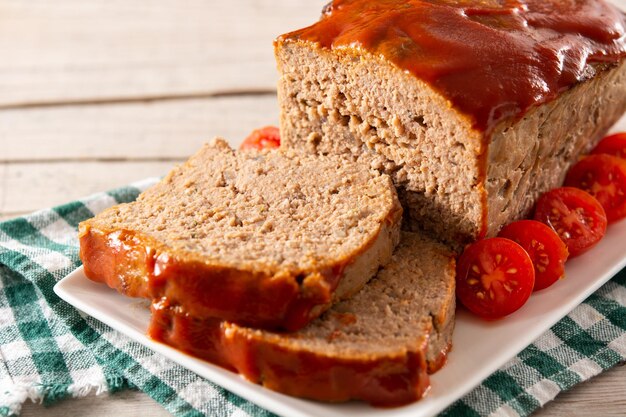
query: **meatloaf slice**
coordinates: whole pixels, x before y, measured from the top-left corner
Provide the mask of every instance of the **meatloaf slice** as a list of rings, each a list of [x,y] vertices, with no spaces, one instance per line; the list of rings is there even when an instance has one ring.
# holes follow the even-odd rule
[[[624,14],[600,0],[565,1],[555,0],[526,0],[522,2],[447,0],[335,0],[327,7],[321,20],[312,26],[279,37],[274,45],[280,74],[279,91],[282,146],[318,154],[349,154],[393,177],[405,210],[405,219],[410,229],[424,229],[452,243],[495,235],[504,224],[527,215],[538,195],[562,183],[566,171],[583,152],[589,151],[626,109],[626,41]]]
[[[106,284],[129,296],[156,299],[166,298],[171,306],[181,306],[196,317],[215,317],[239,323],[266,328],[298,329],[319,315],[333,303],[349,297],[360,289],[389,259],[398,242],[402,210],[390,177],[339,157],[300,156],[290,152],[235,152],[221,139],[205,146],[183,165],[172,170],[160,183],[146,191],[133,203],[115,206],[80,224],[80,255],[89,278]]]
[[[413,233],[405,232],[391,262],[355,296],[336,305],[306,327],[295,333],[279,333],[249,328],[211,318],[199,319],[166,301],[157,302],[152,305],[152,318],[148,334],[154,339],[241,374],[251,381],[285,394],[318,400],[336,402],[357,399],[384,406],[398,405],[418,400],[429,387],[428,375],[441,367],[450,348],[455,315],[455,260],[448,250],[439,244]]]

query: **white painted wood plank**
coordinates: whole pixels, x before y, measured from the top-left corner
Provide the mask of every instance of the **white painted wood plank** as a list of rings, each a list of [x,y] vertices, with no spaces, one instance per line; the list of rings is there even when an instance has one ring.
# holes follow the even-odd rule
[[[3,176],[0,181],[2,192],[0,202],[0,215],[33,211],[43,208],[68,202],[90,194],[126,185],[137,180],[153,176],[160,176],[166,174],[175,163],[171,162],[106,162],[38,163],[10,164],[5,166]]]
[[[275,95],[262,96],[242,96],[195,100],[181,100],[89,106],[63,106],[0,111],[0,161],[22,161],[49,160],[69,158],[129,158],[133,159],[184,158],[196,151],[203,142],[216,136],[223,136],[237,146],[254,128],[270,124],[278,125],[278,105]]]
[[[50,407],[45,408],[40,404],[30,402],[25,404],[22,410],[21,417],[81,417],[85,416],[94,417],[123,417],[130,416],[153,417],[171,417],[172,415],[160,405],[143,392],[137,391],[124,391],[113,395],[91,396],[83,398],[68,399]]]
[[[277,79],[272,44],[274,38],[282,33],[310,24],[318,19],[322,7],[327,0],[240,0],[218,1],[190,0],[157,0],[146,2],[114,0],[62,0],[51,2],[43,0],[1,0],[0,8],[0,105],[15,105],[31,103],[222,92],[237,90],[273,90]]]
[[[591,416],[614,417],[621,417],[626,416],[626,366],[621,365],[577,386],[573,389],[560,395],[553,401],[549,403],[542,409],[537,411],[533,416],[537,417],[587,417]]]
[[[18,213],[5,214],[1,214],[0,212],[0,222],[7,220],[9,220],[19,216],[28,214],[30,212],[16,212]]]

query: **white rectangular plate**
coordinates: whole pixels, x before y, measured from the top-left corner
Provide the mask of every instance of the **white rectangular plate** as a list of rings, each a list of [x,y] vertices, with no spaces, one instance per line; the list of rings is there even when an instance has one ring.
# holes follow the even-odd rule
[[[362,403],[326,404],[289,397],[263,388],[247,381],[236,374],[187,355],[165,345],[153,341],[145,335],[149,320],[149,310],[138,307],[138,301],[121,295],[105,286],[88,280],[81,267],[59,282],[54,289],[59,296],[70,304],[153,350],[167,357],[201,376],[266,409],[284,417],[311,417],[315,416],[336,417],[348,415],[387,417],[422,417],[435,415],[466,394],[551,327],[626,266],[626,219],[609,227],[607,235],[596,247],[581,256],[568,261],[566,268],[566,278],[547,289],[535,293],[522,309],[504,319],[494,322],[486,322],[472,316],[463,309],[457,311],[456,327],[453,338],[453,349],[444,368],[431,377],[431,389],[426,398],[407,406],[391,409],[374,408]],[[626,131],[626,116],[612,129]]]
[[[468,392],[533,341],[579,304],[626,265],[626,220],[610,227],[609,232],[596,248],[583,255],[568,262],[566,279],[558,282],[550,288],[536,293],[522,309],[505,319],[495,322],[486,322],[472,316],[462,309],[458,310],[457,322],[453,340],[453,349],[444,368],[431,377],[432,388],[427,397],[411,405],[393,409],[377,409],[361,403],[352,403],[337,405],[320,403],[293,398],[270,391],[247,381],[235,374],[151,340],[145,334],[149,319],[149,310],[138,307],[138,301],[121,295],[105,286],[88,280],[81,267],[59,282],[54,289],[59,296],[72,305],[142,344],[230,391],[275,413],[286,417],[339,416],[349,415],[388,417],[405,417],[432,416],[441,411]]]

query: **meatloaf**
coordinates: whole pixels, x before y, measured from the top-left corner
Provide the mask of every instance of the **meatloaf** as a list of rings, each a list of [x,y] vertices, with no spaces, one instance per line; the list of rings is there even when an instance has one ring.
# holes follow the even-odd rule
[[[388,176],[340,157],[299,156],[290,151],[236,153],[222,139],[206,145],[183,165],[172,170],[160,183],[146,191],[133,203],[115,206],[80,224],[80,255],[87,275],[91,280],[103,282],[129,296],[163,300],[172,306],[181,306],[196,317],[214,317],[246,325],[268,328],[298,329],[319,315],[333,303],[349,297],[363,287],[379,268],[388,262],[398,241],[402,212],[394,186]]]
[[[391,176],[398,188],[408,229],[424,229],[449,242],[463,242],[494,235],[504,224],[527,215],[539,195],[561,183],[567,170],[580,154],[591,149],[626,109],[626,40],[624,14],[601,0],[517,0],[513,1],[423,0],[335,0],[326,7],[320,21],[311,26],[279,37],[274,44],[280,74],[279,95],[283,146],[316,154],[348,154]]]
[[[336,305],[306,327],[294,333],[279,333],[250,328],[211,318],[199,319],[185,311],[183,307],[170,305],[167,301],[153,303],[152,318],[148,334],[154,339],[241,374],[248,379],[270,389],[291,395],[318,400],[336,402],[357,399],[384,406],[398,405],[418,400],[429,387],[428,373],[436,372],[443,364],[451,343],[455,310],[455,261],[449,250],[439,244],[413,233],[405,232],[391,262],[355,296]]]

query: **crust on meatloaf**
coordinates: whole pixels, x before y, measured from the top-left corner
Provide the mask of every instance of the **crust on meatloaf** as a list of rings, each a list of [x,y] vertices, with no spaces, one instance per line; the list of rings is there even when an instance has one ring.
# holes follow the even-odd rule
[[[405,232],[391,262],[357,294],[350,299],[337,304],[308,326],[295,333],[279,333],[244,327],[212,318],[199,319],[165,302],[153,303],[153,314],[148,334],[154,339],[241,374],[253,382],[286,394],[324,401],[338,402],[356,399],[383,406],[399,405],[419,400],[429,387],[428,374],[436,371],[443,365],[451,344],[455,310],[455,257],[442,245],[413,233]]]
[[[166,298],[171,305],[182,306],[195,317],[215,317],[257,327],[295,330],[305,325],[335,303],[354,294],[389,260],[398,241],[402,210],[391,180],[386,176],[342,158],[321,158],[297,155],[291,152],[235,152],[221,139],[202,149],[181,167],[177,167],[161,182],[143,193],[135,202],[113,207],[80,224],[80,255],[89,278],[106,284],[129,296],[156,299]]]
[[[569,3],[531,1],[517,2],[409,1],[387,0],[383,2],[336,0],[326,10],[322,19],[313,26],[281,36],[274,44],[280,76],[278,90],[281,113],[282,146],[304,152],[319,154],[346,154],[390,175],[398,189],[408,230],[424,230],[455,245],[496,234],[503,225],[527,215],[540,194],[559,185],[568,169],[582,153],[591,149],[626,109],[626,72],[624,36],[610,32],[609,18],[623,23],[623,14],[598,0],[587,0],[591,5],[578,22],[587,31],[578,37],[574,32],[559,34],[552,28],[536,32],[550,39],[533,42],[533,32],[525,36],[508,36],[510,28],[497,22],[516,24],[525,17],[528,24],[520,26],[532,29],[537,21],[560,13],[550,7],[568,7]],[[419,31],[421,7],[425,16],[436,17],[439,12],[456,19],[465,8],[465,20],[457,18],[460,30],[445,30],[447,22],[426,21],[426,35]],[[526,43],[514,45],[547,53],[539,59],[527,61],[525,54],[502,52],[502,47],[521,40]],[[550,56],[551,41],[562,38],[572,40],[568,50],[585,52]],[[491,48],[471,31],[484,29],[505,43]],[[377,32],[367,32],[368,26],[341,19],[366,19],[368,9],[380,8],[371,22]],[[474,62],[492,62],[494,67],[471,65],[472,47],[481,52]],[[459,55],[440,61],[449,45],[452,52],[458,46]],[[384,7],[401,4],[393,15],[385,16]],[[529,100],[527,90],[538,89],[536,101]],[[527,4],[527,8],[506,10],[509,4]],[[408,13],[413,11],[417,23],[406,23]],[[511,108],[509,114],[489,105]],[[351,16],[350,7],[364,8]],[[551,70],[558,67],[561,58],[562,74]],[[602,19],[589,10],[602,10]],[[476,15],[486,24],[476,26]],[[563,12],[558,18],[575,19]],[[578,72],[566,73],[568,67],[575,67]],[[515,72],[519,66],[525,69],[522,75]],[[500,101],[490,102],[492,96],[500,96]],[[525,74],[542,73],[534,79]],[[602,57],[603,48],[612,52]],[[473,99],[484,106],[475,108]]]

